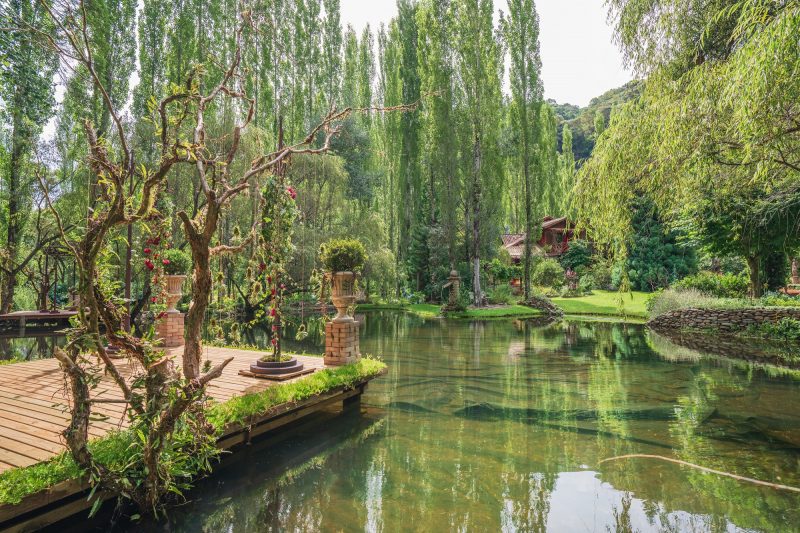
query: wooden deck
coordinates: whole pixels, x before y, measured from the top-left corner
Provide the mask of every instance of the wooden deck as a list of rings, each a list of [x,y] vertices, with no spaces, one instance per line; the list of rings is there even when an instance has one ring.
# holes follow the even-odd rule
[[[16,331],[18,336],[26,336],[26,328],[51,328],[65,327],[69,325],[69,319],[77,315],[76,311],[65,310],[47,311],[26,311],[22,310],[0,315],[0,331],[5,332]]]
[[[65,450],[61,433],[69,422],[64,376],[55,358],[0,366],[0,472],[10,468],[27,466],[49,459]],[[216,401],[225,401],[234,396],[257,392],[273,385],[272,381],[245,377],[238,375],[239,370],[248,369],[251,362],[261,356],[258,352],[225,348],[207,347],[206,356],[214,364],[232,355],[235,359],[226,367],[221,377],[211,382],[208,388],[210,394]],[[111,430],[125,427],[126,421],[123,404],[95,404],[94,411],[106,418],[92,423],[90,430],[91,436],[100,436]],[[94,392],[94,397],[120,398],[119,390],[109,377],[104,377]],[[308,368],[324,368],[322,357],[297,356]],[[128,374],[127,362],[119,362],[123,374]],[[182,348],[176,348],[169,351],[179,357]]]

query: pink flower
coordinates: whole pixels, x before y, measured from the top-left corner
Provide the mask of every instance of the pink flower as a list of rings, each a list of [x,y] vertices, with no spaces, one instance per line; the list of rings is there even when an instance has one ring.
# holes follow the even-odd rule
[[[297,195],[297,193],[295,189],[292,187],[290,186],[286,189],[288,193],[293,200],[296,199]]]
[[[278,331],[278,327],[277,325],[273,325],[272,327],[272,331]]]
[[[163,259],[162,262],[163,265],[168,265],[170,264],[170,260],[166,259]]]

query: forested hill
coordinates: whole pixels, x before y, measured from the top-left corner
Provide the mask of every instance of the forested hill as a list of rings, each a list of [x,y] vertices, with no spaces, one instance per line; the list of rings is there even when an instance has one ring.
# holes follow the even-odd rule
[[[547,100],[554,110],[558,119],[559,151],[561,147],[561,138],[562,126],[564,122],[568,123],[573,133],[573,149],[576,161],[580,162],[589,157],[594,147],[595,137],[595,122],[598,111],[602,113],[605,125],[607,125],[612,108],[615,106],[638,97],[641,89],[641,81],[634,80],[622,86],[608,91],[590,101],[589,105],[583,108],[570,104],[560,104],[552,100]]]

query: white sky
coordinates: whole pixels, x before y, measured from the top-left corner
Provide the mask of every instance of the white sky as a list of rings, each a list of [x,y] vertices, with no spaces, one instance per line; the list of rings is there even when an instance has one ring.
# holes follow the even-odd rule
[[[543,68],[542,73],[546,98],[551,98],[560,103],[569,103],[585,107],[592,98],[632,80],[632,75],[623,67],[621,53],[612,41],[612,31],[607,22],[606,11],[601,0],[537,0],[536,3],[540,18],[540,39]],[[388,23],[397,13],[396,0],[341,0],[341,17],[343,26],[351,23],[359,33],[368,22],[375,30],[381,22]],[[507,12],[506,0],[494,0],[497,8]]]

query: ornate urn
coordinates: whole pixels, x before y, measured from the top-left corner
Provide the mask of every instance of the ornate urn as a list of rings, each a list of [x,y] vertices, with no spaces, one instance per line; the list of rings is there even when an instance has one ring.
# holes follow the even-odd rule
[[[167,312],[174,313],[179,312],[176,308],[177,303],[179,302],[183,295],[182,290],[182,286],[187,276],[185,275],[166,275],[167,285]]]
[[[354,272],[346,271],[342,272],[335,272],[331,273],[332,296],[332,301],[337,310],[337,314],[332,321],[336,323],[351,322],[354,320],[347,312],[348,308],[354,304],[356,299],[354,292],[355,276]]]

